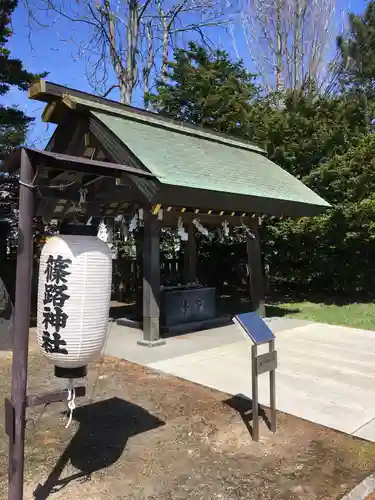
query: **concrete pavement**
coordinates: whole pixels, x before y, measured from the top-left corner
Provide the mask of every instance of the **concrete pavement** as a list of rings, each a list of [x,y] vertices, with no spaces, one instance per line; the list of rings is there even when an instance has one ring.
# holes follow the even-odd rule
[[[375,332],[279,318],[269,320],[270,327],[276,335],[279,365],[276,376],[278,409],[305,419],[375,442]],[[130,360],[179,377],[232,394],[243,394],[251,399],[250,341],[245,339],[236,324],[167,339],[167,345],[151,349],[140,347],[136,343],[141,334],[139,330],[114,325],[105,348],[107,354]],[[264,373],[259,380],[260,403],[267,405],[269,400],[268,375]]]
[[[375,473],[369,476],[359,484],[351,491],[340,500],[375,500]]]

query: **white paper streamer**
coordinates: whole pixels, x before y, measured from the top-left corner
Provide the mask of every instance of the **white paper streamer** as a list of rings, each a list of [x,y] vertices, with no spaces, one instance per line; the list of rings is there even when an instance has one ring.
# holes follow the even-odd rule
[[[97,237],[101,240],[107,244],[112,253],[112,258],[115,259],[117,258],[118,251],[116,247],[113,243],[113,227],[106,225],[102,220],[98,226],[98,230]]]
[[[103,221],[101,221],[98,227],[98,231],[97,236],[99,239],[106,243],[108,243],[109,239],[109,232],[106,225]]]
[[[247,236],[251,238],[251,239],[255,239],[255,234],[250,230],[248,226],[247,226],[241,221],[242,228],[243,228]]]
[[[138,214],[136,213],[131,220],[129,224],[129,229],[128,227],[129,233],[135,232],[134,231],[138,225]]]
[[[80,198],[78,202],[78,210],[81,211],[83,210],[84,206],[86,203],[86,199],[88,190],[85,188],[80,188],[79,191]]]
[[[223,232],[226,237],[228,237],[229,233],[230,229],[229,231],[229,222],[227,221],[223,221],[222,224]]]
[[[193,219],[192,223],[201,234],[208,237],[209,234],[208,229],[201,225],[198,219]]]
[[[188,234],[185,230],[183,226],[183,222],[181,217],[179,217],[177,225],[177,231],[182,241],[187,241],[188,239]]]
[[[76,407],[75,402],[75,390],[73,380],[69,381],[68,389],[68,393],[67,402],[69,410],[69,414],[68,421],[66,425],[66,428],[68,428],[72,422],[73,412]]]

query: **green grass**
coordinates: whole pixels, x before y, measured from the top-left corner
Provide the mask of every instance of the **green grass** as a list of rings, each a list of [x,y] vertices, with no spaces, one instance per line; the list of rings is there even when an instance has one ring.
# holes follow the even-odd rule
[[[267,308],[267,316],[283,316],[336,325],[343,325],[362,329],[375,330],[375,303],[353,303],[342,305],[318,303],[306,302],[299,302],[283,303],[272,305]]]

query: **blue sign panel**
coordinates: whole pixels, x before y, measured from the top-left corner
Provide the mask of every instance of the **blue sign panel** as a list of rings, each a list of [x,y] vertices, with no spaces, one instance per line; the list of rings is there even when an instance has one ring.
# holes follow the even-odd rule
[[[264,321],[257,312],[250,312],[237,315],[234,318],[235,322],[239,325],[251,340],[256,344],[260,344],[276,339],[273,333]]]

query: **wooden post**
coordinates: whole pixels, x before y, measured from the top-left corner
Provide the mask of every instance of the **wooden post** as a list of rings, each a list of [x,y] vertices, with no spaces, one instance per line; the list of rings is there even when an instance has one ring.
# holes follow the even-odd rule
[[[247,236],[247,247],[248,261],[249,275],[250,295],[253,311],[257,311],[262,317],[265,317],[265,306],[264,283],[264,277],[261,254],[260,238],[258,228],[257,218],[250,218],[250,222],[249,227],[252,234]]]
[[[255,441],[259,441],[259,408],[258,385],[258,379],[256,357],[257,359],[257,345],[251,345],[252,379],[252,424],[253,422],[252,429],[252,439]]]
[[[153,215],[149,207],[144,208],[144,222],[143,233],[144,237],[143,246],[143,339],[138,342],[141,345],[151,347],[164,344],[165,340],[160,338],[160,248],[159,221],[157,216]]]
[[[30,309],[33,249],[33,230],[34,194],[32,186],[34,175],[34,170],[25,150],[22,150],[20,172],[18,241],[16,279],[15,310],[13,333],[13,350],[10,411],[14,414],[9,415],[12,431],[10,438],[9,453],[9,481],[8,500],[22,500],[23,496],[25,423],[28,353]]]
[[[271,426],[270,430],[274,433],[276,432],[276,381],[275,383],[276,369],[270,370],[269,374],[270,388],[270,422]],[[269,352],[275,351],[275,341],[271,340],[269,343]]]
[[[184,264],[184,277],[185,283],[195,283],[197,279],[196,262],[196,246],[195,227],[190,219],[188,222],[188,240],[185,245]]]
[[[143,227],[139,227],[135,235],[136,254],[135,269],[134,268],[135,275],[134,279],[136,296],[136,317],[137,321],[142,321],[143,313],[143,251],[144,241]]]

